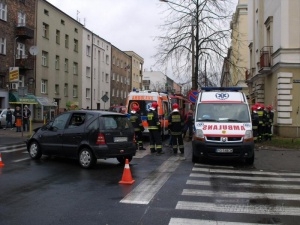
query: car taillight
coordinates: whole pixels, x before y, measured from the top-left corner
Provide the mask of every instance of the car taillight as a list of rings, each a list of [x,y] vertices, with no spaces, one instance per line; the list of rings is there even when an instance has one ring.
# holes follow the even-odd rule
[[[106,144],[105,138],[103,133],[99,133],[97,139],[96,144],[98,145],[102,145]]]

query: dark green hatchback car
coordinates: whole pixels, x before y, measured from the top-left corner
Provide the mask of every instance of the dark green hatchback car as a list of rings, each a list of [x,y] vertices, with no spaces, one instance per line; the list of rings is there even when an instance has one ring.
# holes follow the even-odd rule
[[[52,155],[78,159],[81,166],[85,168],[90,168],[94,166],[98,159],[116,158],[120,163],[124,164],[126,159],[130,161],[136,153],[136,146],[133,126],[125,114],[105,111],[81,110],[77,110],[75,111],[69,111],[59,115],[52,121],[39,128],[34,129],[34,134],[26,141],[28,153],[32,159],[39,159],[43,155]]]

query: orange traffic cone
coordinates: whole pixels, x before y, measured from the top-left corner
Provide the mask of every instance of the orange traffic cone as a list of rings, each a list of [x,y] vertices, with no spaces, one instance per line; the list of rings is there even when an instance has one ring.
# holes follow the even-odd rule
[[[136,181],[134,180],[133,180],[130,169],[129,164],[128,158],[127,160],[126,158],[124,170],[123,172],[122,179],[123,180],[119,181],[119,184],[132,184]]]
[[[3,168],[5,164],[2,162],[1,152],[0,154],[0,169],[2,166]]]

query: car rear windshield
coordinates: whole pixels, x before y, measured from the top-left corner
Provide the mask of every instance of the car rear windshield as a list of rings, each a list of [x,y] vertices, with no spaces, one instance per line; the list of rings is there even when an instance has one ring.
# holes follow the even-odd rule
[[[106,130],[117,130],[132,129],[133,127],[131,123],[127,117],[128,116],[114,115],[109,115],[107,116],[103,116],[103,125],[104,125],[103,129]]]

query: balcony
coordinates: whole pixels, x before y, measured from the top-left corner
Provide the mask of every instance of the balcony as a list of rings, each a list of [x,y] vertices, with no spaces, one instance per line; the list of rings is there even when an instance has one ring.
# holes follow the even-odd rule
[[[15,66],[22,70],[33,70],[34,66],[34,56],[28,55],[17,55],[15,61]]]
[[[33,29],[29,27],[25,25],[27,24],[20,23],[22,24],[17,24],[16,31],[16,36],[21,38],[22,39],[33,39],[34,37],[34,29]]]
[[[260,56],[259,69],[258,67],[259,73],[266,73],[270,72],[272,65],[273,67],[272,55],[273,51],[273,47],[271,46],[264,46],[260,51]]]
[[[150,85],[150,80],[143,80],[142,83],[144,85]]]

